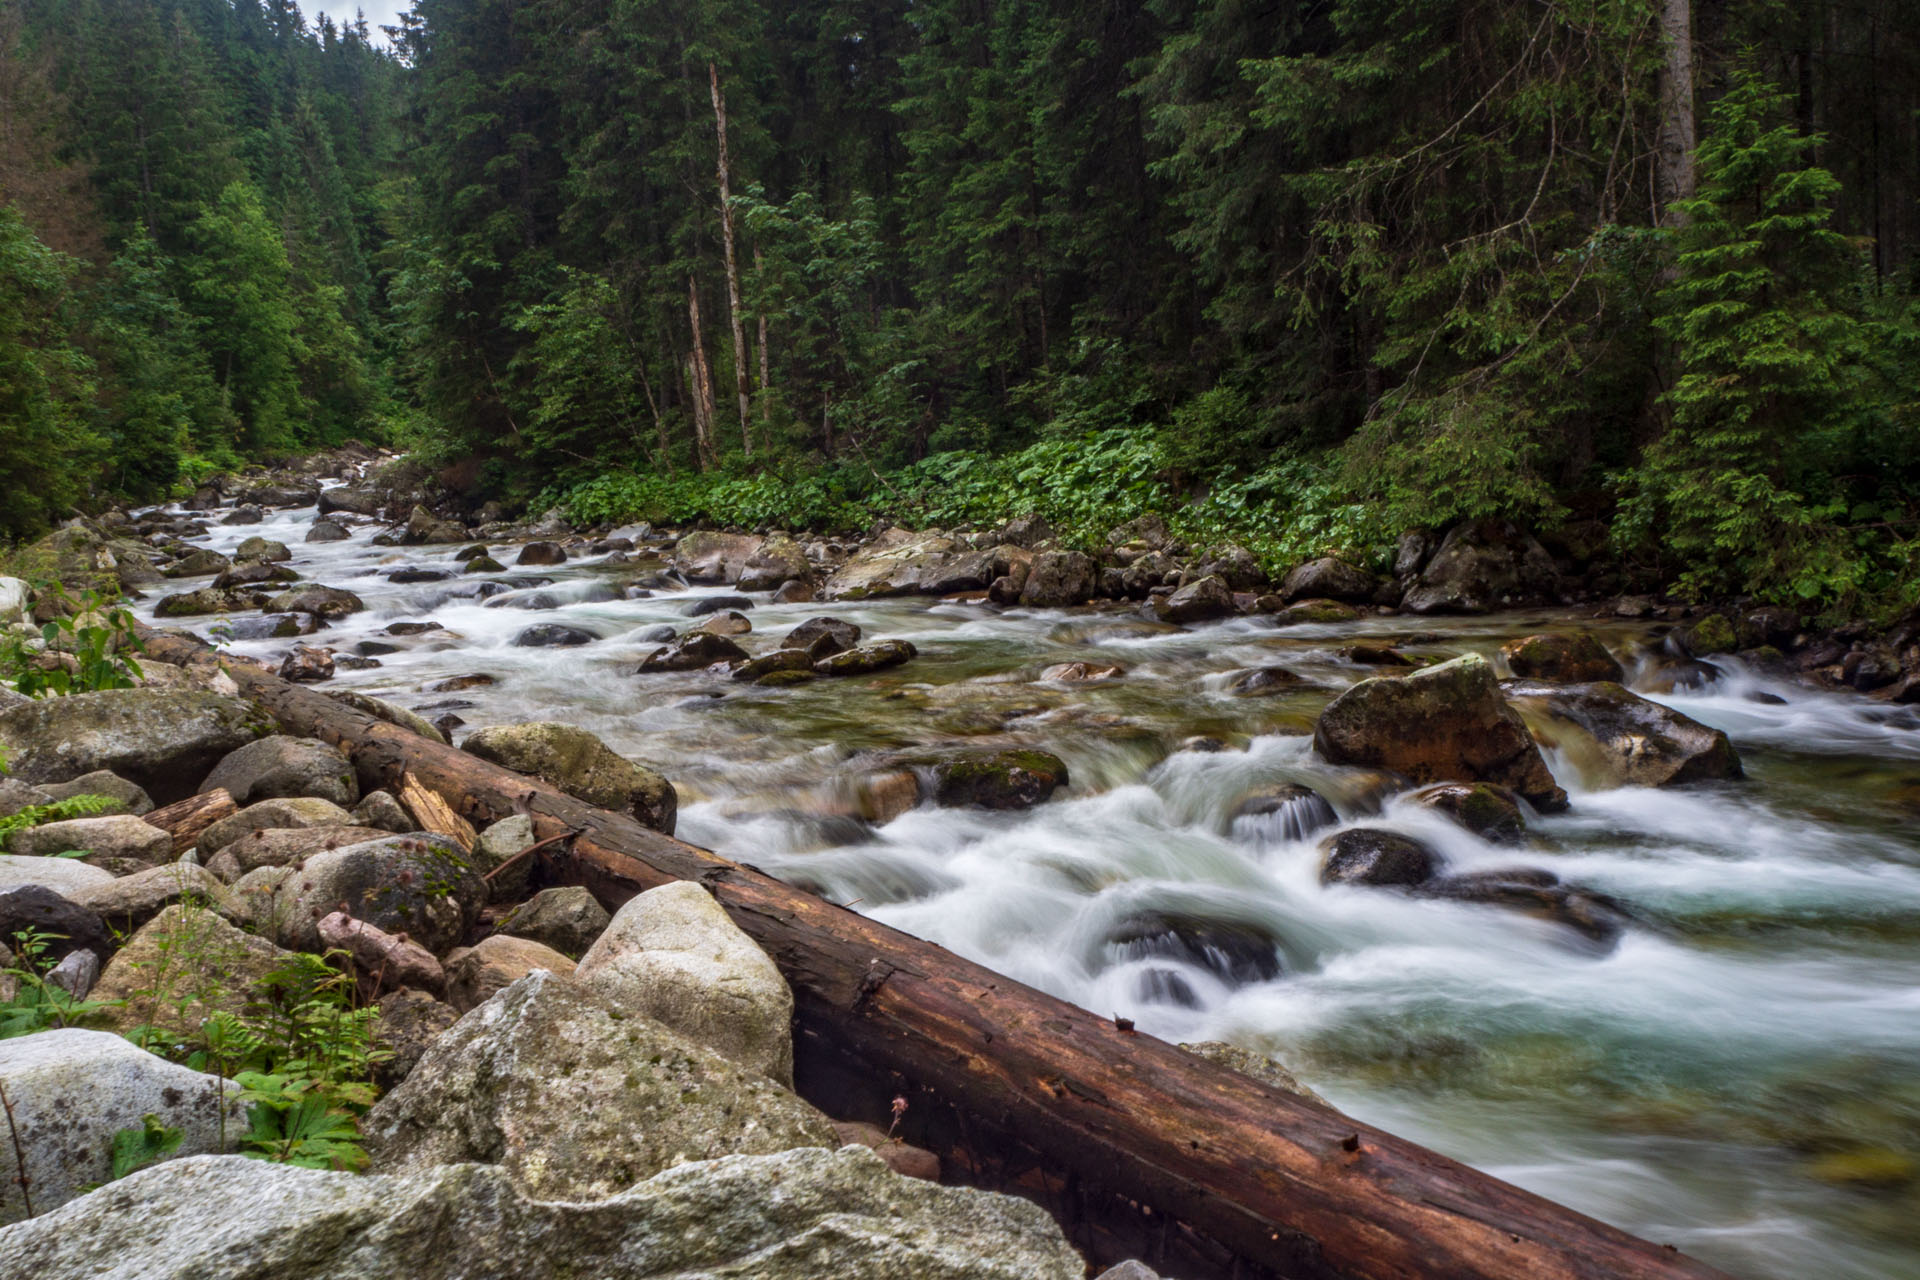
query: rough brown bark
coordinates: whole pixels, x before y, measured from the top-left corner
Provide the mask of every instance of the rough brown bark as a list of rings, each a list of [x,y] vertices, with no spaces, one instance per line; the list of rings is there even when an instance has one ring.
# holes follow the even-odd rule
[[[1694,156],[1696,137],[1693,74],[1691,0],[1661,0],[1661,30],[1666,49],[1665,67],[1661,79],[1661,119],[1656,156],[1658,216],[1661,225],[1675,227],[1683,225],[1686,217],[1675,206],[1695,194]]]
[[[1037,1177],[1103,1188],[1147,1216],[1216,1241],[1235,1259],[1222,1273],[1387,1280],[1479,1277],[1488,1280],[1704,1280],[1720,1273],[1295,1095],[1281,1092],[1068,1004],[761,873],[361,712],[261,671],[235,665],[231,677],[289,733],[327,740],[350,754],[364,787],[397,786],[409,775],[480,824],[524,811],[542,838],[577,833],[541,855],[554,880],[586,886],[611,909],[646,888],[681,879],[701,882],[776,962],[794,990],[799,1037],[826,1041],[951,1107],[982,1131],[1010,1134],[1046,1162]],[[187,638],[149,632],[148,651],[166,662],[206,661],[204,647]]]
[[[706,356],[697,287],[694,277],[689,276],[689,312],[692,343],[690,370],[697,464],[702,472],[709,469],[717,462],[713,438],[713,421],[715,414],[714,391],[711,373]]]
[[[173,837],[175,850],[180,851],[194,847],[202,833],[216,822],[236,812],[238,807],[234,799],[225,789],[216,788],[143,815],[142,821],[168,832]]]

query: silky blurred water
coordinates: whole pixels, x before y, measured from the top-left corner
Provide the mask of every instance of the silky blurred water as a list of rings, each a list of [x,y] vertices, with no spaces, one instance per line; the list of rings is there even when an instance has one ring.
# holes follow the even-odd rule
[[[696,589],[625,601],[618,590],[658,559],[607,567],[596,558],[490,576],[516,590],[486,603],[471,595],[480,578],[397,586],[381,576],[399,565],[457,568],[452,548],[374,548],[363,525],[348,543],[304,544],[312,508],[212,531],[202,542],[225,552],[254,534],[287,542],[305,579],[356,591],[370,607],[312,639],[345,652],[373,637],[402,648],[334,681],[473,727],[537,718],[574,722],[674,780],[682,797],[679,833],[1102,1014],[1123,1014],[1168,1039],[1224,1038],[1272,1054],[1341,1109],[1615,1224],[1750,1277],[1920,1277],[1920,836],[1920,718],[1911,710],[1774,682],[1732,664],[1709,690],[1657,699],[1732,735],[1747,767],[1746,782],[1668,790],[1598,789],[1569,758],[1549,757],[1573,804],[1565,815],[1533,819],[1526,848],[1498,848],[1387,792],[1378,776],[1320,762],[1307,736],[1319,707],[1369,670],[1339,656],[1358,637],[1418,654],[1494,653],[1502,640],[1569,620],[1546,612],[1484,620],[1391,618],[1280,630],[1243,618],[1177,631],[1123,608],[1051,611],[913,601],[776,606],[760,595],[744,646],[761,653],[803,619],[830,614],[920,647],[917,661],[876,676],[761,690],[702,673],[636,676],[651,627],[684,627]],[[1229,816],[1249,791],[1281,781],[1312,786],[1347,824],[1385,825],[1427,840],[1456,871],[1530,865],[1621,899],[1639,921],[1609,950],[1548,922],[1489,906],[1319,885],[1316,841]],[[1068,761],[1072,787],[1025,814],[918,807],[878,827],[857,817],[858,783],[900,748],[1041,745]],[[1125,944],[1128,922],[1147,916],[1276,940],[1279,977],[1233,984],[1216,967]],[[1047,664],[1081,660],[1125,666],[1123,680],[1074,688],[1036,680]],[[1304,678],[1278,697],[1234,697],[1234,673],[1281,664]],[[531,625],[559,622],[599,637],[580,648],[517,648],[511,640]],[[447,630],[399,640],[379,634],[395,620],[439,621]],[[494,685],[430,695],[425,684],[477,672]],[[1592,627],[1623,656],[1642,633],[1611,622]],[[293,641],[234,642],[232,651],[277,659]],[[1177,749],[1191,735],[1214,735],[1231,748],[1211,753]]]

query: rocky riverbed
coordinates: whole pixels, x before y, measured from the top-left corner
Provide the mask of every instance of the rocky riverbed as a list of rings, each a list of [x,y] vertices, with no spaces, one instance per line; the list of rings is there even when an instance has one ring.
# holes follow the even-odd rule
[[[979,534],[895,530],[858,543],[639,528],[591,531],[459,521],[397,464],[347,457],[197,495],[194,507],[56,535],[43,554],[65,572],[143,592],[138,612],[383,713],[815,890],[1101,1013],[1116,1011],[1171,1039],[1226,1039],[1277,1057],[1342,1109],[1744,1275],[1885,1275],[1910,1258],[1920,1111],[1910,1000],[1920,936],[1920,715],[1907,706],[1906,637],[1818,636],[1777,610],[1703,613],[1648,599],[1569,604],[1565,569],[1520,530],[1483,524],[1408,543],[1391,579],[1325,560],[1268,583],[1242,553],[1191,553],[1153,527],[1119,529],[1099,557],[1055,546],[1031,523]],[[184,848],[109,816],[82,832],[36,830],[5,872],[137,930],[122,950],[102,942],[106,992],[136,991],[121,969],[177,931],[185,891],[216,904],[235,966],[261,947],[346,947],[367,972],[412,975],[382,1014],[406,1049],[368,1123],[380,1189],[287,1170],[259,1224],[206,1223],[256,1242],[287,1237],[306,1197],[341,1199],[384,1240],[408,1212],[452,1214],[471,1177],[505,1179],[483,1198],[537,1251],[575,1230],[541,1202],[604,1195],[609,1232],[639,1230],[763,1177],[870,1199],[901,1238],[923,1214],[968,1214],[1031,1274],[1051,1274],[1065,1245],[1017,1206],[931,1199],[889,1181],[784,1085],[779,975],[729,925],[672,894],[606,920],[593,902],[475,885],[394,796],[368,796],[325,750],[272,737],[209,676],[155,669],[146,691],[7,710],[0,727],[23,786],[104,770],[163,806],[219,784],[239,807]],[[207,1196],[233,1174],[212,1157],[172,1162],[77,1199],[46,1221],[92,1223]],[[556,1045],[609,1081],[632,1053],[672,1060],[660,1088],[579,1118],[535,1088]],[[643,1122],[693,1079],[754,1120],[744,1137],[696,1106],[657,1133]],[[91,1257],[71,1224],[14,1228],[57,1275]],[[532,839],[511,821],[481,835],[473,867],[504,861]],[[761,1012],[703,1022],[690,1008],[718,986]],[[686,935],[732,958],[713,971],[671,960]],[[674,1039],[620,1044],[628,1008]],[[999,1275],[903,1253],[922,1274]],[[82,863],[44,855],[113,840]],[[411,1268],[403,1253],[373,1253],[366,1267]]]

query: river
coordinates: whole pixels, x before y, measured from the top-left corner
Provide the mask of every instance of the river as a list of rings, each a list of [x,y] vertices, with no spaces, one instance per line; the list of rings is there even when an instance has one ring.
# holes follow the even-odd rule
[[[698,672],[637,676],[650,628],[688,626],[687,605],[719,587],[624,600],[617,589],[658,561],[601,566],[601,556],[489,576],[520,590],[489,605],[471,594],[481,577],[397,586],[382,576],[399,565],[455,569],[454,547],[376,548],[363,524],[349,542],[305,544],[311,507],[213,531],[198,542],[225,552],[255,534],[286,542],[304,579],[355,591],[369,607],[312,639],[348,654],[362,641],[398,646],[374,669],[341,672],[334,682],[476,727],[537,718],[576,723],[672,779],[681,794],[679,836],[767,870],[1101,1014],[1123,1014],[1170,1040],[1226,1039],[1273,1055],[1341,1110],[1660,1243],[1669,1243],[1740,1276],[1793,1280],[1920,1275],[1920,713],[1762,678],[1735,665],[1705,693],[1657,699],[1731,735],[1747,768],[1744,783],[1665,790],[1594,790],[1573,761],[1548,755],[1571,809],[1532,821],[1528,848],[1498,848],[1382,790],[1373,775],[1320,762],[1307,736],[1319,706],[1370,671],[1339,656],[1360,636],[1418,654],[1494,653],[1503,640],[1569,620],[1544,611],[1480,619],[1371,618],[1354,624],[1276,629],[1246,618],[1174,630],[1124,608],[1026,610],[920,600],[755,607],[744,646],[759,653],[804,619],[830,614],[919,647],[918,660],[875,676],[760,689]],[[1531,864],[1629,903],[1642,921],[1606,950],[1551,924],[1496,908],[1319,884],[1316,843],[1228,817],[1250,789],[1282,780],[1315,787],[1346,822],[1390,826],[1422,837],[1459,870]],[[964,742],[1041,745],[1068,761],[1071,788],[1027,813],[916,808],[878,826],[852,815],[871,752]],[[1278,938],[1279,977],[1231,985],[1217,969],[1112,940],[1117,927],[1147,911]],[[1041,667],[1078,660],[1120,664],[1123,679],[1078,687],[1035,682]],[[1232,674],[1275,663],[1306,678],[1274,697],[1235,697]],[[514,648],[526,627],[558,621],[601,637],[579,648]],[[1624,658],[1646,624],[1587,625]],[[449,694],[423,692],[435,680],[481,672],[496,683]],[[381,633],[393,621],[437,621],[446,629],[399,640]],[[278,659],[291,640],[231,642],[231,652]],[[1179,750],[1193,734],[1222,740],[1228,751]]]

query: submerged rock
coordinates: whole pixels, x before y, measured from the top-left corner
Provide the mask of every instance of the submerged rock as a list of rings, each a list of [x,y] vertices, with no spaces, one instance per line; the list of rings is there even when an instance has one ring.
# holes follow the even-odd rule
[[[1327,1105],[1324,1099],[1297,1079],[1292,1073],[1271,1057],[1220,1041],[1206,1041],[1194,1043],[1180,1043],[1178,1047],[1197,1056],[1282,1091],[1302,1096]]]
[[[1508,788],[1491,783],[1444,783],[1424,788],[1413,795],[1412,800],[1418,804],[1445,814],[1466,829],[1495,844],[1517,844],[1523,840],[1526,832],[1526,822],[1517,796]]]
[[[1170,960],[1204,969],[1228,985],[1236,986],[1278,978],[1282,972],[1278,940],[1266,928],[1247,922],[1204,918],[1163,911],[1144,911],[1122,920],[1107,935],[1108,958],[1121,961]],[[1158,993],[1172,996],[1175,1003],[1190,1003],[1177,997],[1178,987],[1164,982],[1155,985]]]
[[[748,660],[747,651],[729,638],[709,632],[695,630],[650,653],[641,663],[638,671],[643,674],[703,669],[716,663],[731,663]]]
[[[699,1161],[672,1169],[590,1204],[529,1194],[505,1170],[477,1164],[443,1165],[406,1177],[352,1175],[264,1163],[236,1156],[180,1159],[134,1174],[56,1212],[0,1232],[0,1253],[37,1280],[137,1280],[171,1280],[240,1275],[284,1280],[451,1280],[482,1275],[529,1279],[674,1280],[725,1276],[769,1280],[1080,1280],[1085,1267],[1045,1210],[1027,1200],[900,1177],[862,1146]]]
[[[1234,835],[1263,843],[1297,841],[1338,822],[1338,815],[1325,799],[1308,787],[1290,782],[1264,787],[1245,797],[1236,805],[1229,818],[1229,825]]]
[[[1505,700],[1486,659],[1470,654],[1402,677],[1366,679],[1339,696],[1322,711],[1315,729],[1315,745],[1329,761],[1390,769],[1422,783],[1445,781],[1488,781],[1507,785],[1543,812],[1565,808],[1567,796],[1555,783],[1522,718]]]
[[[933,799],[939,805],[951,807],[969,806],[1000,810],[1027,809],[1045,802],[1057,789],[1069,784],[1068,766],[1057,756],[1037,749],[1011,749],[938,760],[931,765]]]
[[[831,677],[863,675],[903,664],[917,656],[917,648],[908,641],[892,639],[857,648],[834,653],[815,662],[814,669],[818,674]]]

